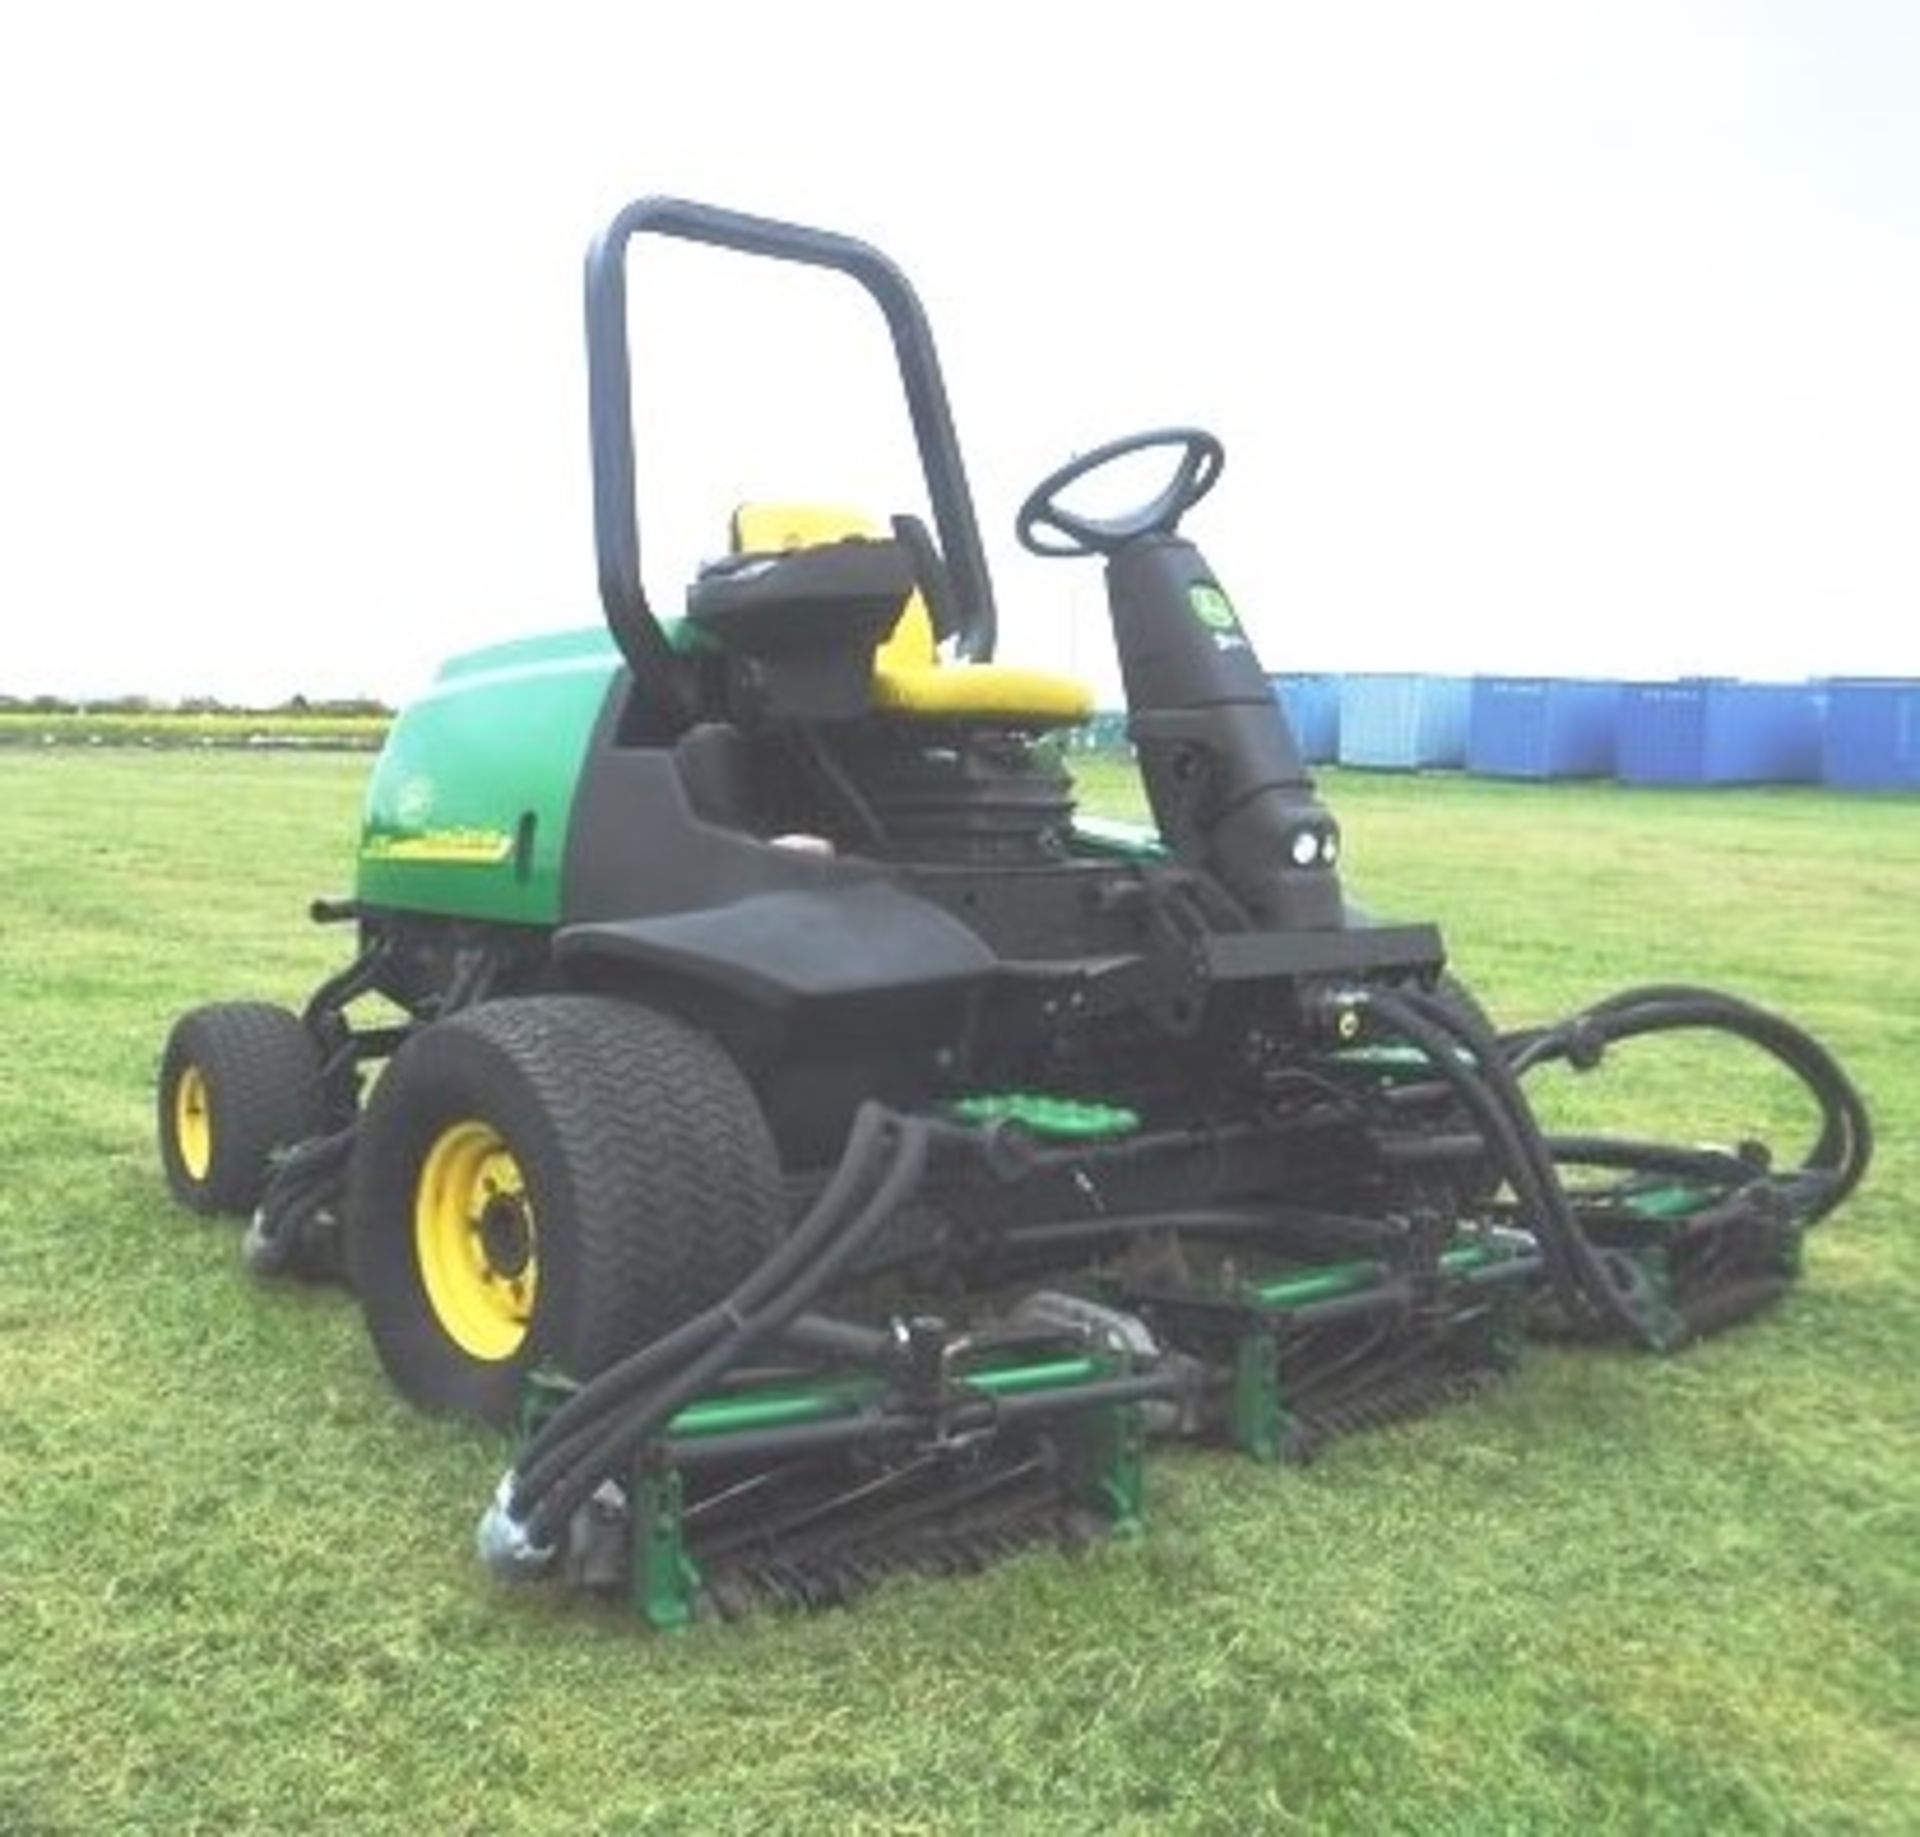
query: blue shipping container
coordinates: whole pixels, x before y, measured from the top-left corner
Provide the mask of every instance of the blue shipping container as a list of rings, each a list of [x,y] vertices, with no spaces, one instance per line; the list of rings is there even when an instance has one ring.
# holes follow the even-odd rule
[[[1910,679],[1838,680],[1829,683],[1820,775],[1830,785],[1858,788],[1920,788],[1920,681]]]
[[[1336,760],[1339,748],[1340,678],[1329,674],[1282,674],[1269,679],[1305,761],[1312,765]]]
[[[1068,752],[1099,752],[1128,750],[1129,745],[1127,731],[1127,714],[1123,711],[1098,710],[1080,725],[1066,730],[1064,745]]]
[[[1807,684],[1769,684],[1704,679],[1690,681],[1626,684],[1619,731],[1617,774],[1624,783],[1713,784],[1811,781],[1819,771],[1822,692]]]
[[[1467,749],[1468,770],[1486,775],[1544,779],[1608,776],[1614,771],[1622,694],[1619,681],[1485,676],[1473,679]]]
[[[1341,677],[1338,761],[1347,765],[1410,769],[1464,765],[1471,686],[1468,678],[1417,674],[1354,674]]]

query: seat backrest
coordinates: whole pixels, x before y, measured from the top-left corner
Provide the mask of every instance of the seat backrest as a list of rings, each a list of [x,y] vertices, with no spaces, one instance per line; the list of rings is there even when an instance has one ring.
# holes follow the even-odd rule
[[[943,604],[938,558],[918,554],[914,574],[923,583],[934,581],[932,608],[923,589],[913,591],[887,639],[876,647],[871,687],[874,710],[892,717],[938,723],[1038,730],[1078,724],[1092,712],[1093,698],[1087,686],[1071,678],[973,660],[960,667],[943,667],[936,643],[940,625],[933,612]],[[854,538],[873,540],[881,535],[871,520],[856,510],[821,505],[759,503],[742,505],[734,514],[731,530],[736,553],[763,553],[828,544]],[[903,517],[895,523],[895,536],[914,555],[917,544],[931,547],[926,536]]]
[[[852,538],[876,540],[886,537],[870,518],[857,510],[820,504],[751,502],[738,506],[731,517],[730,534],[734,553],[761,553],[811,547]],[[916,588],[887,639],[876,650],[876,664],[883,669],[924,668],[938,664],[933,623],[923,595]]]

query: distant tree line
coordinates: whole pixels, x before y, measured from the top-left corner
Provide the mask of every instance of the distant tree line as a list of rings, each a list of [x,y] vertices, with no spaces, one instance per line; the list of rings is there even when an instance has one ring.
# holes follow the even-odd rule
[[[205,715],[209,714],[299,717],[391,717],[394,711],[389,705],[371,697],[313,698],[297,693],[276,704],[234,703],[208,696],[190,696],[173,702],[135,694],[104,698],[71,699],[47,694],[19,696],[0,691],[0,711],[39,714]]]

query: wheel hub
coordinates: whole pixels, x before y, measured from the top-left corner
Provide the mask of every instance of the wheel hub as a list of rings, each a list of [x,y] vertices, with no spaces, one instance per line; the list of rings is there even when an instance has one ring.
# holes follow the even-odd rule
[[[538,1284],[537,1228],[521,1168],[504,1138],[489,1123],[469,1118],[448,1125],[434,1138],[419,1168],[414,1206],[415,1246],[421,1280],[435,1319],[453,1343],[474,1359],[495,1363],[515,1356],[523,1347],[533,1314]]]
[[[511,1281],[522,1276],[532,1260],[531,1222],[521,1194],[502,1191],[492,1194],[482,1207],[476,1227],[482,1252],[493,1273],[502,1279]]]
[[[174,1142],[182,1165],[190,1178],[197,1181],[205,1179],[211,1166],[213,1141],[210,1098],[205,1075],[198,1065],[188,1064],[181,1070],[174,1091]]]

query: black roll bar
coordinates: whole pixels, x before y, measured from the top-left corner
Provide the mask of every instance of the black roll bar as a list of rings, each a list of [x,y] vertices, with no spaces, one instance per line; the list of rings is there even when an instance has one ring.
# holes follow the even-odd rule
[[[651,233],[838,271],[858,281],[880,308],[892,337],[938,537],[950,579],[958,653],[969,660],[987,661],[993,653],[997,628],[991,586],[955,429],[925,312],[904,273],[874,247],[846,236],[657,195],[629,203],[594,240],[587,253],[585,293],[595,533],[600,594],[611,629],[637,676],[675,697],[683,670],[647,600],[641,577],[626,300],[627,249],[634,235]]]

